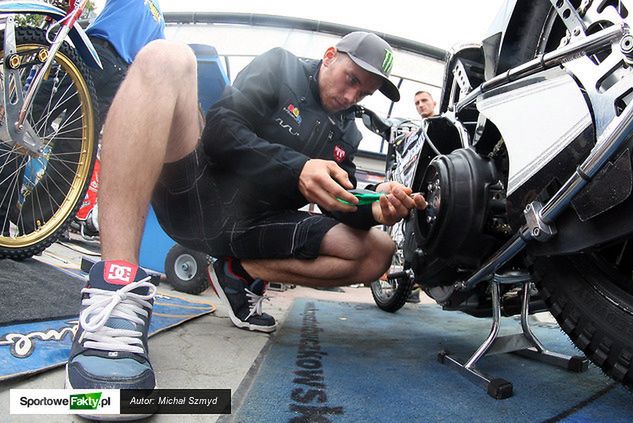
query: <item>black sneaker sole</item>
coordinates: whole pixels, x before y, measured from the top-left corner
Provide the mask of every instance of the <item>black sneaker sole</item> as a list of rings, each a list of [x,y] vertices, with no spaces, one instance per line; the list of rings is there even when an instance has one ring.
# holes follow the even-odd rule
[[[211,266],[209,266],[207,273],[212,286],[216,294],[227,307],[230,320],[235,326],[241,329],[246,329],[252,331],[258,331],[266,333],[270,333],[276,331],[277,323],[272,326],[265,326],[257,325],[242,321],[235,315],[228,299],[217,278],[217,276]]]

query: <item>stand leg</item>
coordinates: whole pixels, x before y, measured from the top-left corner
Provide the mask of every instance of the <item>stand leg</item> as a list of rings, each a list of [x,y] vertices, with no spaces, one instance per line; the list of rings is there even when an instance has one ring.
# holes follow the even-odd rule
[[[491,284],[493,308],[493,322],[491,330],[488,336],[484,342],[464,365],[467,368],[473,368],[476,362],[483,357],[494,344],[497,338],[500,326],[500,316],[501,318],[499,288],[498,284]]]
[[[474,367],[467,367],[456,359],[450,356],[445,352],[440,352],[437,357],[439,362],[448,366],[459,372],[463,376],[465,377],[474,384],[486,390],[487,394],[496,399],[505,399],[511,397],[513,394],[513,386],[511,382],[501,378],[493,378],[481,372]]]
[[[528,322],[529,287],[529,283],[525,283],[523,287],[523,296],[521,316],[521,324],[523,331],[523,335],[534,347],[514,351],[512,352],[518,355],[559,367],[575,372],[585,372],[588,368],[589,360],[582,356],[570,356],[557,353],[546,350],[534,334],[531,329]]]
[[[530,279],[528,274],[519,274],[513,273],[506,275],[496,275],[491,284],[493,322],[489,335],[471,357],[464,364],[444,352],[440,352],[437,358],[440,363],[445,364],[454,369],[473,383],[485,389],[490,396],[496,399],[504,399],[512,396],[513,390],[512,383],[504,379],[491,377],[476,369],[476,363],[482,358],[487,355],[509,352],[549,364],[558,366],[574,372],[586,371],[588,367],[588,361],[585,357],[577,356],[569,356],[547,351],[532,331],[528,324],[529,308],[529,289]],[[498,337],[501,313],[499,284],[523,284],[523,290],[521,317],[522,333]]]

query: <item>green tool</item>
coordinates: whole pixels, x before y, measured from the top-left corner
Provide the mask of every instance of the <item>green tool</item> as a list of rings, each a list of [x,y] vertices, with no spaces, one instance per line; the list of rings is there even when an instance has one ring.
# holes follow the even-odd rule
[[[356,197],[359,201],[358,205],[365,205],[370,204],[379,200],[381,196],[385,195],[385,193],[370,191],[372,190],[360,189],[347,190]],[[345,204],[354,206],[354,204],[344,200],[337,198],[337,200]]]
[[[374,202],[379,201],[380,197],[381,197],[387,194],[383,192],[377,192],[365,189],[352,189],[347,191],[349,192],[359,199],[359,203],[356,205],[365,205],[370,204]],[[337,200],[345,204],[354,206],[354,204],[341,199],[337,197]],[[416,195],[421,195],[417,192],[409,195],[412,199]]]

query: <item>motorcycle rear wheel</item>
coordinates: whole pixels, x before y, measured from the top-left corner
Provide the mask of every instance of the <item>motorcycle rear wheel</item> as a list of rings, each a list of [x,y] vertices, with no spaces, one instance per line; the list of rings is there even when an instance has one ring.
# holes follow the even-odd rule
[[[606,252],[598,253],[535,259],[535,278],[541,294],[549,309],[560,325],[577,347],[583,351],[589,359],[609,376],[629,388],[633,390],[633,283],[631,271],[630,256],[619,264],[609,262]]]
[[[44,153],[34,156],[7,139],[0,139],[0,258],[23,259],[39,253],[58,239],[69,226],[83,199],[89,183],[97,151],[97,136],[96,95],[88,69],[76,52],[68,43],[64,42],[59,50],[36,95],[26,119],[43,142]],[[37,28],[16,28],[15,33],[17,52],[22,61],[20,71],[23,87],[27,82],[30,71],[41,63],[33,57],[49,47],[45,30]],[[4,47],[4,33],[0,33],[0,48]],[[2,50],[0,66],[4,66],[4,54]],[[0,72],[0,83],[4,83]]]

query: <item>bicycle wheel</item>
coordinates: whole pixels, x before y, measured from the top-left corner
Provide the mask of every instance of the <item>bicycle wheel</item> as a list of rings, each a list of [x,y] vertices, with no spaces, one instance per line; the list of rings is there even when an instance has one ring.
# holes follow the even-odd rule
[[[41,142],[42,148],[35,153],[17,145],[8,135],[8,131],[0,131],[0,258],[22,259],[37,254],[54,242],[65,231],[82,202],[89,182],[97,151],[97,122],[95,92],[87,67],[72,47],[65,41],[57,53],[35,97],[26,119]],[[27,86],[34,73],[42,63],[41,59],[49,45],[44,30],[36,28],[16,28],[15,34],[20,78],[23,87]],[[0,72],[0,94],[5,98],[5,83]],[[3,124],[10,125],[6,117],[2,106],[0,116]],[[5,65],[5,55],[2,51],[0,69]],[[0,48],[4,47],[4,32],[0,37]],[[8,96],[10,101],[16,96],[11,91]],[[9,90],[16,88],[8,83]]]
[[[379,308],[385,311],[393,313],[403,307],[407,299],[411,293],[414,282],[413,278],[403,277],[383,280],[382,279],[372,282],[370,287],[373,298]],[[388,273],[402,272],[404,269],[404,260],[402,250],[398,248],[392,259],[392,264]]]

